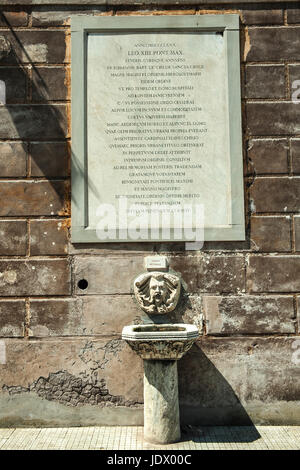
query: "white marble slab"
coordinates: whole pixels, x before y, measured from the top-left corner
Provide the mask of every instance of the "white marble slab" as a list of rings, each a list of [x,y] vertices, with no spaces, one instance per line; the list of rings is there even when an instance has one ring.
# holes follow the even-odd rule
[[[118,209],[119,197],[126,196],[129,203],[164,203],[170,206],[197,203],[204,205],[206,226],[227,225],[231,223],[231,187],[228,121],[227,82],[225,43],[222,34],[202,33],[161,34],[157,33],[137,34],[90,34],[88,38],[87,83],[87,115],[89,183],[89,226],[94,227],[98,220],[96,210],[100,203],[111,204]]]

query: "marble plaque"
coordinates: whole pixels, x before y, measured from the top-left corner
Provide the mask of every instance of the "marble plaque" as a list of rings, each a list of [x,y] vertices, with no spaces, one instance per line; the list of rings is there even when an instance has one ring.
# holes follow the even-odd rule
[[[86,182],[84,189],[84,216],[79,231],[75,229],[73,239],[79,241],[193,240],[192,236],[198,223],[204,224],[204,237],[208,240],[244,239],[244,235],[239,74],[238,29],[226,31],[226,20],[236,20],[235,15],[209,15],[201,28],[201,18],[189,17],[173,18],[174,24],[170,29],[170,18],[112,18],[102,18],[98,28],[88,28],[84,43],[85,66],[84,115],[82,125],[85,129],[84,160],[73,152],[73,160],[84,162],[83,176]],[[72,82],[74,87],[78,78],[72,69]],[[76,178],[73,205],[76,212]],[[78,179],[78,164],[73,169]],[[234,55],[235,63],[229,57],[229,51]],[[220,16],[225,20],[220,28]],[[112,30],[115,19],[118,27]],[[72,54],[77,53],[73,46]]]
[[[145,257],[145,268],[149,271],[167,271],[168,269],[168,262],[166,257],[165,256],[161,256],[155,255],[157,256],[149,256]]]

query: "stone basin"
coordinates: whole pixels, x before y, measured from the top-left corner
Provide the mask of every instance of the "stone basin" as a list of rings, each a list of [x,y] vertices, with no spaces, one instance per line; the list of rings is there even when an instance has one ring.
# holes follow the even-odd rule
[[[199,335],[197,327],[191,324],[144,324],[142,325],[133,325],[125,326],[122,331],[122,337],[141,358],[147,360],[179,360],[190,348]]]

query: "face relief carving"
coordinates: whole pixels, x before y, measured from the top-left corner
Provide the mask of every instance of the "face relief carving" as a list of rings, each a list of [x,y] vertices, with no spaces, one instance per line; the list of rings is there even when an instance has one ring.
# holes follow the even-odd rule
[[[167,273],[157,272],[153,272],[149,273],[145,273],[137,277],[134,282],[134,294],[140,306],[146,313],[153,314],[164,314],[174,310],[178,302],[181,287],[180,280],[176,275]]]
[[[149,285],[150,293],[150,301],[157,306],[157,308],[167,301],[167,290],[163,276],[161,279],[151,276]]]

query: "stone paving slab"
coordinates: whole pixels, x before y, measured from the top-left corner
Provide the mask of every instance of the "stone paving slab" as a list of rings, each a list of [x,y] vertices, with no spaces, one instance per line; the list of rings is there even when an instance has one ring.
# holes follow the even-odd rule
[[[235,426],[231,427],[219,426],[183,426],[182,431],[182,438],[180,442],[173,444],[161,446],[146,443],[143,439],[143,426],[116,427],[100,426],[95,427],[49,428],[20,428],[0,429],[0,450],[165,450],[169,451],[176,450],[294,450],[300,450],[300,426]]]

